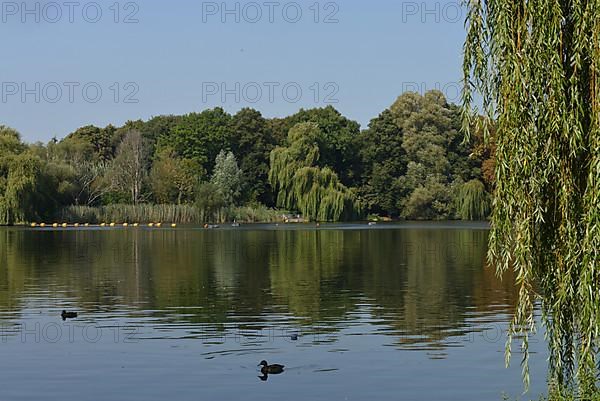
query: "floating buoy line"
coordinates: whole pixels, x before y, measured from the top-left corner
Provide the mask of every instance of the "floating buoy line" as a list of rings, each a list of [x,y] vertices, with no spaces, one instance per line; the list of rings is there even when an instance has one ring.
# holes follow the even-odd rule
[[[103,222],[98,224],[82,223],[31,223],[30,226],[32,228],[45,228],[49,227],[56,228],[66,228],[73,227],[71,228],[90,227],[103,227],[117,228],[120,227],[127,228],[131,227],[136,228],[143,226],[139,223],[114,223],[116,222],[107,223]],[[163,228],[164,223],[160,222],[155,223],[148,223],[146,227],[153,228]],[[177,227],[177,223],[172,223],[167,226],[173,229]]]

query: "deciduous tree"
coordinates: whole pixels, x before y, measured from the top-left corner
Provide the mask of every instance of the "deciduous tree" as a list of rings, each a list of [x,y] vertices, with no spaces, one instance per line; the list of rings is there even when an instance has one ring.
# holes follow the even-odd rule
[[[271,154],[271,164],[270,179],[272,186],[276,189],[278,205],[289,210],[300,210],[305,217],[322,221],[337,221],[343,218],[349,218],[360,210],[355,194],[340,182],[336,173],[329,167],[319,167],[320,149],[319,145],[322,141],[322,133],[316,123],[300,123],[290,130],[288,141],[289,147],[277,147]]]
[[[129,131],[125,136],[122,142],[118,147],[117,154],[112,165],[111,176],[115,187],[124,193],[128,193],[133,204],[139,204],[143,199],[143,190],[147,177],[147,153],[141,133],[138,131]]]
[[[549,2],[498,0],[468,1],[467,37],[464,60],[464,79],[465,129],[480,128],[488,139],[492,125],[497,128],[493,139],[496,145],[494,207],[490,240],[490,258],[500,273],[510,268],[516,270],[521,295],[509,336],[524,336],[524,374],[528,384],[528,335],[536,329],[534,314],[536,302],[541,301],[550,351],[550,383],[552,392],[572,391],[577,399],[588,400],[596,393],[600,368],[598,362],[600,321],[600,116],[600,1],[559,1]],[[481,93],[486,118],[482,120],[472,111],[475,92]]]

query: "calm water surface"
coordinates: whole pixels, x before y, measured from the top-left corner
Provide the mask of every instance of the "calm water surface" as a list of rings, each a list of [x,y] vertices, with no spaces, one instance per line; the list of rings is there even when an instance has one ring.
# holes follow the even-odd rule
[[[523,397],[518,353],[511,369],[504,368],[505,331],[517,298],[512,276],[500,281],[485,263],[487,232],[485,225],[447,224],[404,224],[400,225],[299,227],[247,226],[236,229],[203,230],[198,228],[156,229],[0,229],[0,400],[294,400],[502,400],[503,392],[515,399],[536,399],[544,389],[546,348],[541,336],[532,341],[532,390]],[[262,360],[286,365],[286,372],[260,381],[258,363]],[[79,318],[63,322],[59,316],[63,309],[79,311]]]

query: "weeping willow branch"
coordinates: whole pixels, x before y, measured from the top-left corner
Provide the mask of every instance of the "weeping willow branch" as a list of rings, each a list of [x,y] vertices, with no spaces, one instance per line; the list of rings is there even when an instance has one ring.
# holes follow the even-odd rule
[[[485,188],[485,186],[481,181],[474,179],[462,185],[458,193],[457,202],[457,210],[461,217],[466,220],[484,220],[490,214],[490,207],[489,196]]]
[[[537,300],[541,302],[550,350],[550,383],[553,391],[573,390],[581,399],[588,399],[597,389],[599,373],[598,346],[600,311],[600,43],[600,0],[469,0],[468,4],[467,35],[464,52],[464,128],[484,129],[489,141],[490,123],[496,119],[497,130],[494,140],[497,145],[496,187],[494,195],[489,257],[500,273],[512,267],[518,274],[519,302],[509,336],[523,335],[525,339],[523,365],[526,386],[528,382],[528,335],[535,331],[534,306]],[[482,97],[485,118],[480,120],[472,102],[477,93]],[[511,357],[509,340],[506,357]]]
[[[5,156],[0,157],[0,225],[13,224],[26,221],[34,215],[32,204],[33,200],[33,196],[38,180],[40,169],[39,159],[27,153]]]
[[[319,142],[322,134],[317,124],[312,123],[305,123],[297,125],[289,131],[289,147],[279,147],[271,152],[271,167],[269,178],[272,185],[276,190],[278,206],[290,210],[300,210],[304,216],[314,220],[323,221],[338,221],[344,218],[350,218],[359,208],[354,193],[340,182],[336,173],[330,167],[321,167],[317,166],[320,156]]]

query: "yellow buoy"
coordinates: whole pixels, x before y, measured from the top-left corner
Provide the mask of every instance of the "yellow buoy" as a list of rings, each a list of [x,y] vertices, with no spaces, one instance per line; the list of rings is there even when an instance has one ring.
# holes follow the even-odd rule
[[[79,223],[75,223],[74,226],[74,227],[78,227],[81,225]]]
[[[110,227],[115,227],[116,224],[114,223],[110,223]]]
[[[153,223],[149,223],[148,225],[149,227],[153,227],[155,225]]]
[[[106,223],[101,223],[100,225],[101,227],[105,227],[106,225]]]
[[[37,223],[31,223],[31,227],[37,227]]]
[[[139,223],[134,223],[133,225],[134,227],[138,227],[139,225]]]
[[[176,228],[177,226],[178,225],[174,223],[172,224],[171,225],[172,228]]]
[[[41,228],[42,226],[42,228],[46,226],[46,224],[45,223],[41,223],[40,226]]]
[[[69,225],[67,223],[63,223],[62,226],[64,228],[65,228]]]
[[[55,228],[59,227],[58,226],[58,223],[53,223],[52,227],[53,226]]]
[[[84,225],[85,227],[89,227],[89,223],[85,223]]]
[[[156,227],[159,227],[159,229],[162,225],[162,223],[156,223]]]
[[[123,227],[128,227],[129,224],[127,223],[123,223]]]

